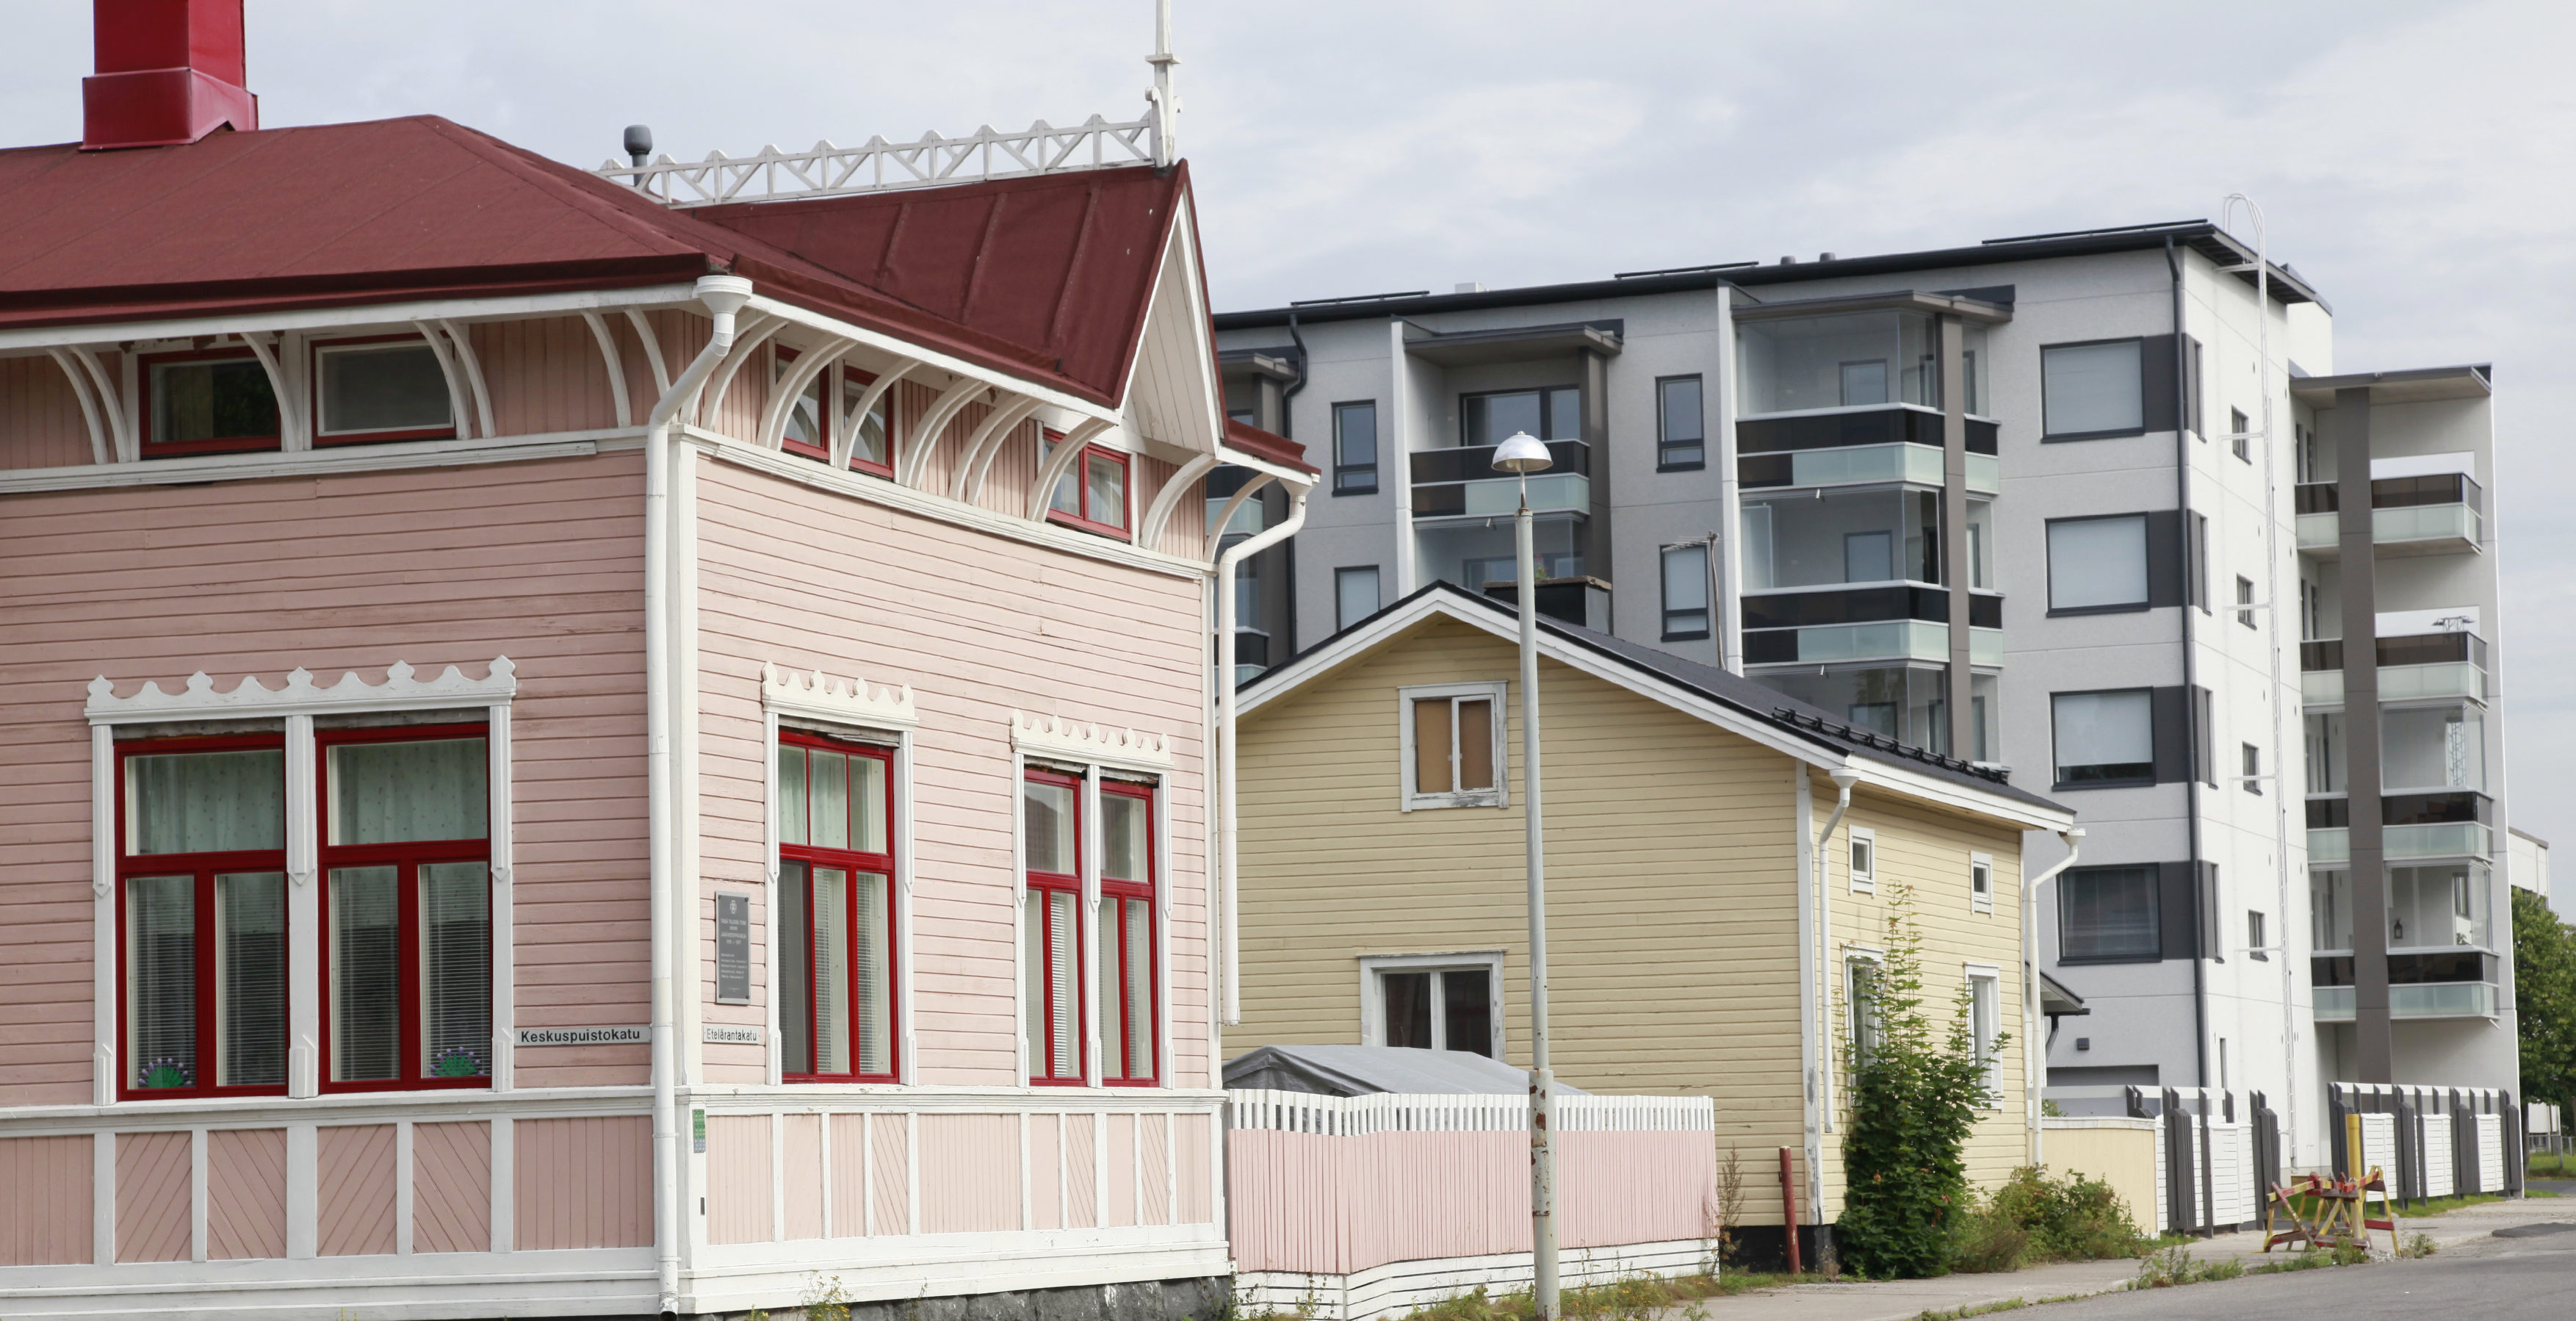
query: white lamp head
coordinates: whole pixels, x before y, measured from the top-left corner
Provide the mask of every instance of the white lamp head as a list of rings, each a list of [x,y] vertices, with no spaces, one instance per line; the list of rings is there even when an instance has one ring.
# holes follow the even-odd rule
[[[1553,461],[1545,444],[1525,432],[1518,432],[1497,446],[1491,462],[1493,469],[1506,473],[1524,475],[1543,471],[1552,466]]]

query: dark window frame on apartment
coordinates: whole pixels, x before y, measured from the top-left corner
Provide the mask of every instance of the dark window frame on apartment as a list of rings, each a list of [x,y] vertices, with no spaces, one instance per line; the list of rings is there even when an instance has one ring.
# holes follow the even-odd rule
[[[1382,565],[1337,566],[1334,572],[1334,598],[1337,633],[1355,626],[1384,609]],[[1348,585],[1363,574],[1367,575],[1371,597],[1376,603],[1369,611],[1355,617],[1346,609]]]
[[[1714,615],[1711,576],[1711,543],[1702,541],[1660,548],[1658,565],[1662,626],[1660,640],[1666,642],[1704,640],[1711,636]],[[1695,572],[1700,602],[1699,606],[1675,606],[1674,601],[1674,564],[1677,557],[1696,558]]]
[[[2250,463],[2250,420],[2242,410],[2230,408],[2231,437],[2234,456],[2241,460]]]
[[[2155,590],[2156,568],[2154,520],[2149,512],[2126,512],[2044,520],[2043,541],[2049,618],[2059,617],[2139,612],[2153,609],[2157,603]],[[2106,523],[2116,521],[2133,521],[2138,524],[2141,550],[2141,594],[2136,600],[2072,606],[2057,606],[2058,570],[2054,536],[2058,526],[2086,523]]]
[[[2140,686],[2093,690],[2081,690],[2051,693],[2051,765],[2054,787],[2057,791],[2151,786],[2159,782],[2160,744],[2154,688]],[[2066,698],[2089,697],[2125,697],[2133,695],[2147,699],[2148,761],[2069,764],[2061,756],[2062,733],[2058,728],[2058,703]],[[2143,768],[2116,775],[2100,768]],[[2066,772],[2071,769],[2096,773],[2069,778]]]
[[[1378,407],[1375,399],[1338,401],[1331,405],[1334,462],[1332,492],[1334,496],[1374,495],[1380,491],[1379,471],[1382,440],[1377,420]],[[1346,420],[1354,411],[1364,411],[1369,421],[1368,456],[1365,462],[1356,462],[1351,458]]]
[[[2146,337],[2128,336],[2040,345],[2042,442],[2049,443],[2144,436],[2150,431],[2148,424],[2153,406],[2148,397],[2148,341]],[[2121,344],[2136,345],[2141,381],[2138,424],[2134,426],[2077,431],[2057,432],[2048,429],[2049,409],[2047,384],[2049,355],[2056,351],[2095,348]]]
[[[2239,783],[2245,792],[2261,797],[2263,793],[2260,783],[2262,775],[2260,747],[2252,743],[2242,743],[2241,748],[2241,761],[2242,775]]]
[[[1657,472],[1702,471],[1706,466],[1707,429],[1703,377],[1695,373],[1656,378],[1656,397],[1658,420]],[[1681,436],[1674,431],[1675,411],[1672,398],[1675,387],[1687,384],[1697,406],[1689,420],[1691,435]]]
[[[1505,389],[1462,392],[1457,395],[1458,419],[1457,445],[1463,448],[1480,448],[1500,441],[1482,441],[1475,438],[1471,428],[1471,419],[1481,401],[1520,395],[1536,395],[1539,399],[1540,432],[1534,436],[1543,442],[1582,441],[1583,388],[1579,383],[1517,387]],[[1574,395],[1573,419],[1574,427],[1571,434],[1556,434],[1558,395]]]
[[[2163,961],[2165,918],[2160,870],[2154,863],[2070,868],[2057,881],[2058,960],[2061,964],[2088,965],[2154,963]],[[2099,920],[2103,907],[2117,900],[2130,920],[2119,923],[2117,936],[2104,934],[2114,925]],[[2095,893],[2119,886],[2127,893]],[[2088,921],[2079,922],[2078,913],[2090,909]]]
[[[2253,600],[2254,585],[2252,581],[2239,574],[2235,579],[2237,597],[2234,612],[2240,625],[2248,629],[2256,629],[2255,608],[2257,603]]]

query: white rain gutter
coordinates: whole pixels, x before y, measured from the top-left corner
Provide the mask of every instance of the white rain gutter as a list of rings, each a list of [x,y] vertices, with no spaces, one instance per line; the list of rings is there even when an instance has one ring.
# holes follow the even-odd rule
[[[1220,555],[1214,568],[1217,579],[1218,702],[1219,896],[1222,914],[1223,1025],[1241,1023],[1237,881],[1236,707],[1236,567],[1243,560],[1294,535],[1303,525],[1310,485],[1290,485],[1290,511],[1280,524],[1248,538]]]
[[[1858,771],[1842,767],[1828,773],[1838,792],[1836,807],[1816,835],[1811,856],[1817,981],[1814,1011],[1817,1123],[1808,1127],[1808,1155],[1809,1213],[1823,1226],[1823,1134],[1832,1130],[1834,1062],[1832,1058],[1831,992],[1836,982],[1831,970],[1830,904],[1827,885],[1831,873],[1827,845],[1849,808],[1853,788],[1860,778]],[[1793,1224],[1786,1229],[1793,1236],[1796,1228]]]
[[[2076,825],[2057,832],[2068,848],[2067,856],[2035,878],[2025,878],[2021,900],[2024,974],[2023,1003],[2026,1103],[2026,1121],[2030,1137],[2030,1163],[2035,1167],[2044,1164],[2044,1147],[2041,1120],[2041,1093],[2045,1070],[2045,1042],[2040,1038],[2039,987],[2036,963],[2036,900],[2039,888],[2076,863],[2086,830]]]
[[[674,604],[670,578],[673,469],[672,432],[676,415],[733,347],[736,314],[753,294],[750,280],[731,276],[706,276],[696,282],[694,296],[714,317],[709,343],[657,399],[646,424],[645,571],[644,589],[651,937],[651,1064],[654,1141],[654,1211],[659,1311],[676,1314],[680,1236],[684,1218],[676,1095],[679,1066],[675,973],[681,962],[675,950],[682,928],[677,902],[681,889],[673,868],[679,822],[673,795]]]

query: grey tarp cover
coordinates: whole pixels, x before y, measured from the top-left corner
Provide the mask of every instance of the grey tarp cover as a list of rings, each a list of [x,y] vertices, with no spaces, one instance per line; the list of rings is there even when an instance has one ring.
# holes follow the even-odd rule
[[[1290,1045],[1258,1047],[1226,1063],[1223,1082],[1227,1088],[1275,1090],[1341,1096],[1381,1093],[1418,1094],[1525,1094],[1530,1083],[1526,1071],[1482,1056],[1456,1051],[1346,1045]],[[1558,1082],[1554,1093],[1561,1095],[1588,1095],[1583,1090]]]

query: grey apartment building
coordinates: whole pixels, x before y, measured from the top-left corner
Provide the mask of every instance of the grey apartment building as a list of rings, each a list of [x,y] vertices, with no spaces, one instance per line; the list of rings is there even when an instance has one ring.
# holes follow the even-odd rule
[[[1519,431],[1547,441],[1556,466],[1531,481],[1543,611],[1757,678],[1879,736],[1991,766],[2078,809],[2088,832],[2078,864],[2040,894],[2042,966],[2088,1010],[2048,1034],[2051,1087],[2203,1086],[2262,1091],[2282,1118],[2288,1162],[2320,1163],[2328,1080],[2515,1088],[2496,582],[2489,372],[2479,367],[2337,375],[2330,308],[2306,281],[2210,223],[2192,222],[2000,240],[1945,251],[1642,272],[1569,285],[1326,299],[1217,316],[1221,364],[1235,415],[1298,439],[1328,474],[1295,538],[1248,564],[1236,622],[1245,672],[1279,661],[1432,581],[1509,592],[1515,485],[1489,469],[1491,446]],[[1230,532],[1244,536],[1285,512],[1248,503]],[[2033,873],[2065,856],[2055,838],[2032,839]]]

